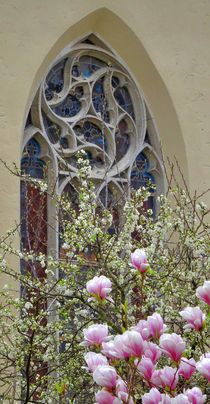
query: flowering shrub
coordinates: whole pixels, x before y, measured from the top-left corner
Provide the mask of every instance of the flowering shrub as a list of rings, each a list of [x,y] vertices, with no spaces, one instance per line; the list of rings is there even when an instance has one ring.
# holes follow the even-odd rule
[[[209,314],[205,308],[209,306],[209,257],[209,226],[206,219],[209,212],[198,196],[191,197],[187,189],[183,189],[174,181],[173,188],[169,180],[168,198],[161,196],[157,202],[157,214],[155,219],[149,210],[145,216],[144,204],[150,195],[150,190],[144,188],[132,193],[130,199],[113,207],[121,212],[119,223],[114,222],[111,211],[99,208],[100,204],[91,179],[91,170],[87,161],[80,158],[78,162],[80,168],[77,186],[78,190],[76,202],[64,196],[60,197],[54,194],[55,187],[35,179],[31,179],[18,173],[26,188],[28,184],[47,197],[55,210],[55,223],[49,222],[49,228],[59,228],[60,257],[48,248],[48,255],[41,249],[30,248],[30,236],[28,242],[28,248],[16,248],[14,239],[19,231],[18,224],[1,237],[0,275],[2,283],[0,313],[0,390],[3,402],[24,402],[90,404],[94,402],[104,403],[139,402],[147,403],[171,400],[202,402],[209,400],[208,396],[209,342]],[[39,211],[34,213],[33,246],[40,245]],[[103,385],[103,366],[106,366],[106,385]],[[19,272],[19,259],[22,263]]]
[[[107,329],[104,325],[96,324],[83,331],[85,339],[84,343],[87,347],[87,334],[94,328],[94,337],[89,346],[103,354],[97,354],[92,351],[85,355],[85,360],[96,384],[104,389],[97,392],[95,396],[96,404],[111,403],[121,403],[134,404],[140,396],[143,403],[150,404],[166,403],[197,404],[206,403],[206,397],[198,386],[194,387],[197,379],[192,380],[192,388],[189,389],[192,377],[197,373],[202,375],[205,380],[210,381],[210,352],[205,351],[205,341],[201,348],[204,353],[197,364],[194,358],[187,359],[186,344],[182,337],[176,333],[165,333],[166,326],[158,312],[144,320],[140,320],[136,326],[114,337],[110,336],[111,340],[107,344]],[[187,323],[187,327],[194,330],[201,334],[205,327],[205,320],[206,316],[199,307],[187,307],[179,313]],[[146,269],[141,270],[143,264],[148,266],[145,250],[136,250],[131,256],[131,262],[143,278]],[[209,283],[205,281],[204,286],[197,288],[196,293],[199,299],[204,300],[202,292]],[[86,286],[89,293],[89,286],[93,281],[89,281]],[[205,303],[210,304],[205,294]],[[105,338],[102,330],[106,329]],[[168,363],[170,366],[162,367]],[[94,362],[90,361],[91,356]],[[144,395],[143,392],[149,390]]]

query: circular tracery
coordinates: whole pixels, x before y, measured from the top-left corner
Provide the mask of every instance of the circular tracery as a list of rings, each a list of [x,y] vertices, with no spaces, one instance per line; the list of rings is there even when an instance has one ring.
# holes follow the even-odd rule
[[[38,96],[34,101],[30,113],[29,126],[34,125],[51,145],[58,160],[58,166],[62,172],[57,174],[61,186],[65,176],[70,178],[69,171],[75,175],[77,170],[76,155],[77,151],[84,149],[92,167],[92,178],[96,180],[96,189],[100,185],[102,200],[110,200],[113,206],[115,197],[121,193],[123,201],[132,188],[136,189],[147,184],[148,180],[153,183],[157,183],[163,174],[160,157],[157,150],[153,149],[151,138],[157,135],[151,132],[151,124],[147,129],[147,121],[151,119],[145,106],[145,102],[134,81],[126,70],[113,54],[95,46],[81,43],[59,59],[47,74],[46,78],[40,87]],[[107,184],[112,183],[111,189]],[[106,192],[110,193],[105,196]]]

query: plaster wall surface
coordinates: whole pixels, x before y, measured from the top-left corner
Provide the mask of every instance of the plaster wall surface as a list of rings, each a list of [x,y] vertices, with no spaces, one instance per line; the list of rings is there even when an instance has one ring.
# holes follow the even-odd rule
[[[164,158],[176,156],[191,190],[204,191],[209,185],[210,153],[210,115],[209,111],[210,99],[210,0],[204,0],[113,0],[0,0],[0,157],[10,164],[14,162],[19,164],[22,134],[27,113],[35,93],[49,66],[61,50],[76,39],[91,32],[99,34],[117,53],[124,61],[142,89],[154,115],[162,143]],[[1,197],[0,208],[0,234],[11,226],[19,216],[19,181],[4,168],[0,167],[0,193]]]

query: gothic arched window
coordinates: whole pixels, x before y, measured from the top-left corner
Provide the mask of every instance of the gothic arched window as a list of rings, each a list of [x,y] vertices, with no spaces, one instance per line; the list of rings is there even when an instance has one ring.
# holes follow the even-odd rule
[[[40,179],[47,161],[51,161],[58,194],[64,191],[66,186],[72,185],[72,181],[77,175],[77,161],[75,156],[78,150],[84,150],[92,168],[92,178],[95,183],[95,188],[102,204],[111,209],[119,200],[129,196],[131,188],[136,189],[147,184],[148,180],[156,186],[156,191],[151,194],[147,208],[152,208],[155,212],[156,196],[163,192],[163,171],[160,145],[154,122],[148,106],[134,79],[116,55],[112,52],[96,37],[92,36],[63,51],[50,68],[39,88],[30,109],[25,129],[22,168],[25,172]]]

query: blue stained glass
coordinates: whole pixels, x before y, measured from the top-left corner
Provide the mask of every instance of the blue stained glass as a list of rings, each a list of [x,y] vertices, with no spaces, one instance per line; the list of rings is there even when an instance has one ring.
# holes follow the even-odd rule
[[[86,157],[89,161],[90,165],[92,168],[95,167],[101,168],[104,164],[104,156],[102,152],[94,151],[94,155],[90,150],[85,150],[86,154]]]
[[[83,76],[84,78],[88,78],[96,71],[106,66],[107,66],[107,64],[99,59],[98,59],[94,57],[85,55],[81,57],[78,64],[73,65],[72,70],[72,75],[75,77]]]
[[[131,184],[132,188],[137,189],[141,187],[146,187],[148,186],[148,182],[155,184],[155,181],[153,175],[148,172],[149,167],[149,163],[148,159],[144,153],[140,153],[137,157],[131,172]]]
[[[21,170],[23,174],[25,174],[29,175],[34,178],[42,179],[44,176],[44,170],[46,165],[44,161],[39,158],[39,157],[41,150],[40,144],[34,139],[32,137],[26,145],[23,151],[23,156],[21,160]]]
[[[117,88],[120,83],[120,79],[119,81],[118,77],[114,76],[112,78],[112,84],[113,88]]]
[[[95,107],[96,112],[100,112],[101,114],[102,119],[106,122],[109,122],[110,119],[108,110],[108,106],[104,92],[104,78],[102,78],[96,82],[93,87],[92,97],[93,101],[94,109]]]
[[[63,59],[63,60],[53,67],[47,76],[46,81],[46,85],[45,94],[47,101],[49,101],[53,99],[54,93],[59,93],[62,91],[63,87],[64,80],[63,77],[65,64],[67,59]]]
[[[60,144],[63,149],[67,149],[69,147],[67,138],[63,137],[61,138],[60,139]]]
[[[80,76],[80,72],[78,67],[79,66],[75,65],[72,67],[72,73],[73,77],[79,77]]]
[[[119,87],[115,89],[114,96],[117,102],[126,112],[130,114],[133,119],[135,119],[135,117],[132,100],[128,90],[126,87]]]
[[[79,100],[77,95],[72,95],[68,94],[64,101],[57,106],[52,108],[53,111],[58,115],[64,118],[70,118],[78,114],[81,108],[81,104]]]
[[[61,128],[55,122],[51,121],[47,115],[42,110],[43,121],[45,129],[46,132],[49,139],[53,144],[58,143],[61,135]]]
[[[79,136],[83,135],[86,141],[90,143],[92,143],[107,151],[107,141],[105,136],[103,136],[103,135],[100,128],[92,122],[90,121],[85,121],[85,122],[82,127],[78,125],[74,127],[74,129],[77,135]]]
[[[131,187],[136,190],[142,187],[147,187],[151,185],[149,184],[155,184],[155,180],[153,175],[148,172],[149,168],[149,163],[148,159],[144,153],[142,151],[137,157],[132,170],[131,173]],[[153,190],[152,186],[150,190],[151,194],[146,202],[145,200],[143,211],[144,209],[145,213],[148,209],[152,209],[153,213],[153,217],[155,214],[155,205],[154,188]]]

